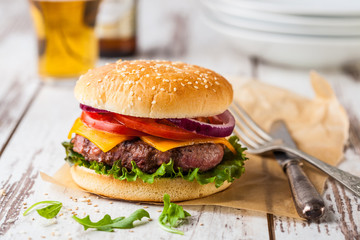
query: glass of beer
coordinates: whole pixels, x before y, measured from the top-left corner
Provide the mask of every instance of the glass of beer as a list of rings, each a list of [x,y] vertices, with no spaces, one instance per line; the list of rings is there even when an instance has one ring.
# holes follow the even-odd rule
[[[33,18],[37,36],[38,46],[38,71],[43,81],[49,81],[69,79],[75,79],[85,72],[89,69],[94,67],[98,57],[98,44],[94,29],[95,25],[96,17],[100,0],[30,0],[31,14]]]

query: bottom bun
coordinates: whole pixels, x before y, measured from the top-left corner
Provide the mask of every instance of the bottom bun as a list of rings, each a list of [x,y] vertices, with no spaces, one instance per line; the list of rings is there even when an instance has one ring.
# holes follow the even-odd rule
[[[157,178],[152,184],[144,183],[141,179],[131,182],[124,180],[118,180],[110,176],[98,174],[93,170],[75,165],[70,168],[73,180],[81,187],[93,193],[111,198],[135,201],[141,201],[162,202],[164,194],[166,193],[170,195],[171,201],[182,201],[204,197],[221,191],[232,185],[228,182],[224,182],[224,184],[218,188],[216,188],[214,183],[211,183],[203,185],[198,184],[195,179],[192,183],[181,178]]]

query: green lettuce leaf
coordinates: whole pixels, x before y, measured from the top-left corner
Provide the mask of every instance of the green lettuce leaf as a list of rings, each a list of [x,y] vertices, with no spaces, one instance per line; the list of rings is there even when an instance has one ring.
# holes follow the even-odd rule
[[[82,155],[73,151],[73,145],[69,142],[64,142],[61,144],[65,147],[66,155],[65,160],[71,164],[82,166],[94,170],[97,174],[110,175],[117,179],[121,180],[134,181],[138,178],[147,183],[153,183],[155,179],[160,177],[173,178],[180,177],[188,181],[193,181],[195,180],[202,185],[214,182],[216,187],[220,187],[225,181],[232,182],[243,174],[245,169],[244,166],[244,161],[247,160],[244,153],[245,148],[241,147],[236,136],[232,136],[228,140],[235,149],[237,153],[235,154],[226,148],[222,162],[214,168],[205,172],[199,172],[199,168],[186,172],[185,172],[180,168],[174,170],[174,163],[171,159],[168,163],[164,163],[152,174],[143,173],[140,168],[139,169],[134,161],[131,162],[133,168],[130,172],[124,167],[121,166],[121,160],[117,161],[111,166],[95,161],[86,161]]]
[[[113,229],[125,229],[134,228],[134,224],[133,226],[134,221],[139,220],[139,221],[144,217],[150,218],[149,214],[146,210],[142,209],[138,209],[128,217],[127,218],[123,217],[119,217],[114,219],[111,219],[110,215],[106,214],[102,219],[97,222],[92,222],[89,215],[83,218],[79,218],[74,215],[73,218],[75,220],[80,224],[83,225],[84,229],[86,230],[90,228],[94,228],[99,231],[104,231],[111,232],[115,230]]]
[[[160,227],[166,231],[182,235],[185,234],[181,231],[173,228],[176,227],[180,225],[186,217],[191,216],[191,215],[180,206],[174,203],[170,203],[170,196],[166,193],[163,198],[164,203],[164,207],[162,212],[158,220]]]
[[[43,218],[51,219],[53,218],[58,214],[62,207],[62,203],[58,201],[40,201],[42,202],[38,202],[29,207],[23,214],[24,217],[36,207],[39,205],[48,205],[45,207],[40,209],[36,209],[36,210],[40,216],[45,217]]]

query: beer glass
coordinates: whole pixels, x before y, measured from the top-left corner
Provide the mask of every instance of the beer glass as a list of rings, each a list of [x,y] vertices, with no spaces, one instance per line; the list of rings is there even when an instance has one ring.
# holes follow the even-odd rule
[[[38,71],[42,80],[46,81],[70,79],[74,79],[85,72],[89,69],[94,67],[98,57],[98,44],[94,29],[96,17],[100,0],[29,0],[30,4],[31,14],[33,18],[38,42]]]

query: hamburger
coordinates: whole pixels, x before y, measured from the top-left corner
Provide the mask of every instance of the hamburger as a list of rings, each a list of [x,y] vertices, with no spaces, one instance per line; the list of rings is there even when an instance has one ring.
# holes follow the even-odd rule
[[[77,185],[90,192],[112,198],[139,201],[150,201],[161,202],[164,194],[169,193],[173,202],[204,197],[226,189],[236,179],[242,175],[246,158],[235,136],[231,136],[236,121],[227,109],[232,101],[233,93],[232,86],[225,78],[211,70],[201,67],[180,62],[135,60],[131,61],[120,61],[90,70],[77,81],[74,92],[82,110],[81,116],[76,120],[69,133],[70,141],[62,143],[66,150],[66,159],[71,165],[70,171],[73,179]]]

